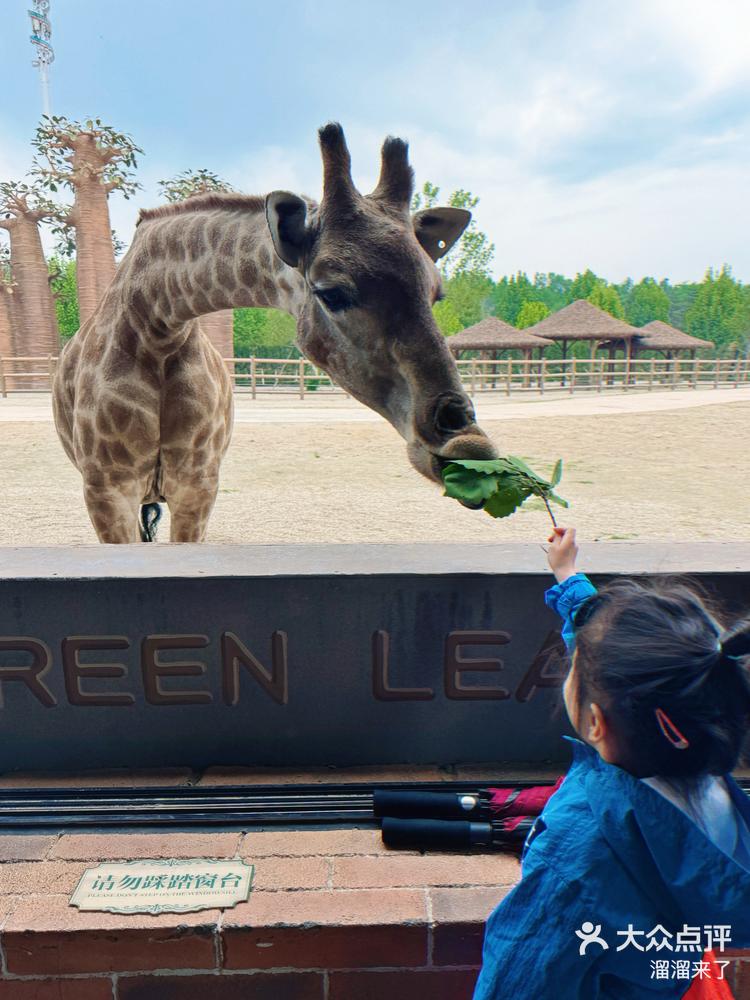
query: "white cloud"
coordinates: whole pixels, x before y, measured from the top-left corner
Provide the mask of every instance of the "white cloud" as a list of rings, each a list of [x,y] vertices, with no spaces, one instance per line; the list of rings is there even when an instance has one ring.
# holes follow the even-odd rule
[[[640,0],[638,7],[639,16],[652,25],[656,33],[669,40],[670,47],[692,71],[694,83],[691,97],[709,97],[727,88],[750,82],[750,62],[748,58],[748,39],[750,35],[750,6],[743,0],[712,0],[711,4],[698,0]]]
[[[747,58],[750,6],[742,0],[631,0],[573,0],[556,3],[528,0],[517,5],[470,5],[459,29],[446,17],[425,24],[423,34],[392,48],[377,77],[352,72],[358,111],[354,120],[344,121],[352,152],[355,181],[364,192],[375,186],[380,144],[387,131],[408,138],[418,179],[440,183],[444,194],[463,186],[481,197],[476,219],[497,246],[496,272],[554,270],[570,274],[588,265],[611,280],[648,273],[677,280],[700,279],[705,266],[730,261],[739,277],[750,281],[746,165],[750,156],[750,62]],[[211,166],[241,190],[259,194],[278,187],[319,197],[322,171],[313,129],[301,142],[247,148],[238,132],[236,155]],[[160,202],[156,181],[188,166],[155,149],[138,171],[144,190],[128,203],[116,196],[111,200],[112,223],[126,242],[131,238],[138,207]],[[0,179],[21,174],[32,158],[24,145],[0,141]],[[290,135],[301,129],[289,107]]]

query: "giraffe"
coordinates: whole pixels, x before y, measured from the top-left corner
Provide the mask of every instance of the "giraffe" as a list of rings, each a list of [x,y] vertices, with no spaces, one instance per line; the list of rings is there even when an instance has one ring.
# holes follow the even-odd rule
[[[432,208],[410,215],[413,176],[405,141],[389,136],[382,145],[380,179],[370,195],[362,195],[352,183],[350,156],[341,126],[333,122],[318,130],[324,177],[321,203],[281,190],[263,197],[215,192],[140,213],[133,242],[96,311],[63,350],[52,389],[56,428],[67,455],[82,474],[85,502],[100,542],[120,543],[152,539],[146,518],[155,503],[167,502],[171,516],[171,542],[202,542],[217,492],[220,465],[232,432],[232,385],[219,355],[203,331],[199,317],[221,309],[254,306],[284,309],[296,317],[300,350],[350,394],[386,418],[405,440],[411,465],[425,477],[440,483],[442,466],[452,458],[492,459],[497,451],[476,422],[472,403],[461,385],[456,366],[430,310],[441,294],[441,277],[434,262],[448,251],[469,223],[470,213],[456,208]]]

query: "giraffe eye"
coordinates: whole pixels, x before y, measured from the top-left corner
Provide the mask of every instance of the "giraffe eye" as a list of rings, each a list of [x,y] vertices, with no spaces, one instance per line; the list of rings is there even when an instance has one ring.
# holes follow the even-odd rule
[[[333,287],[324,289],[315,290],[314,293],[327,309],[334,313],[339,312],[352,307],[356,304],[354,294],[348,289]]]

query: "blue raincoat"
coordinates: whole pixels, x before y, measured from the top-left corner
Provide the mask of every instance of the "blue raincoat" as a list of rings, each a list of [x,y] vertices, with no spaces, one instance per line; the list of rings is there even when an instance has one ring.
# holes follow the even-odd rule
[[[569,737],[574,760],[564,781],[532,828],[522,854],[522,879],[491,914],[486,927],[482,967],[473,1000],[638,1000],[683,997],[692,983],[685,976],[685,962],[689,962],[692,976],[705,948],[714,947],[721,962],[720,935],[731,936],[725,947],[750,947],[750,872],[718,848],[687,815],[650,786],[620,768],[605,762],[593,748],[578,740]],[[547,592],[546,601],[564,617],[563,635],[570,649],[575,637],[571,618],[580,603],[596,591],[585,576],[578,574]],[[729,774],[725,778],[731,796],[745,822],[750,826],[750,801]],[[575,932],[584,926],[600,940],[587,944]],[[694,951],[686,950],[691,941],[697,943]]]

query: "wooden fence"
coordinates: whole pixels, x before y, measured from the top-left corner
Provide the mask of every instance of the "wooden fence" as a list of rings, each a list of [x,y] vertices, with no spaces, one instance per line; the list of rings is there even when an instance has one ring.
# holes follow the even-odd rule
[[[620,390],[639,391],[737,387],[750,384],[750,358],[689,360],[647,359],[541,359],[535,360],[460,360],[456,363],[464,385],[471,394],[487,391],[515,394]],[[301,399],[310,394],[343,393],[326,374],[305,359],[232,358],[224,359],[237,391],[256,398],[258,394],[295,394]],[[0,396],[5,397],[12,392],[49,391],[58,358],[48,355],[33,357],[0,357]]]

